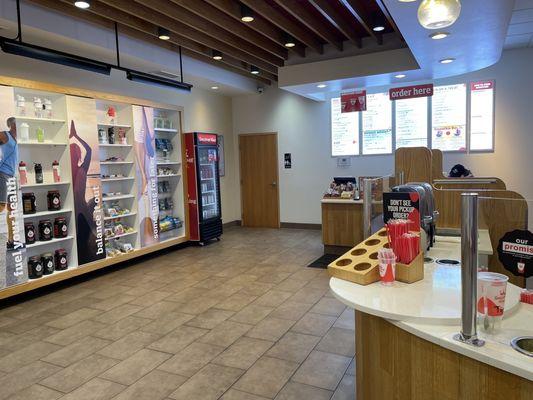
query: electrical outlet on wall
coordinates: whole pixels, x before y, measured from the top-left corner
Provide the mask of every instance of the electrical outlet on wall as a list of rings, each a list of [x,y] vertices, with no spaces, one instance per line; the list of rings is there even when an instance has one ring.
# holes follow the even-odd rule
[[[349,157],[338,157],[337,160],[337,167],[342,168],[349,167],[351,164],[351,158]]]

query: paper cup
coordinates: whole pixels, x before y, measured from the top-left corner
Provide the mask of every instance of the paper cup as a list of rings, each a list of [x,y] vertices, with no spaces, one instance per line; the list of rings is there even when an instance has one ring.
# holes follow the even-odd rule
[[[393,284],[395,279],[395,261],[393,260],[389,260],[385,262],[380,261],[379,266],[379,271],[381,280],[381,284],[389,286]]]
[[[508,278],[506,275],[490,272],[480,272],[478,275],[478,297],[477,301],[478,321],[482,330],[489,333],[492,333],[500,329],[502,317],[504,313],[506,290]]]

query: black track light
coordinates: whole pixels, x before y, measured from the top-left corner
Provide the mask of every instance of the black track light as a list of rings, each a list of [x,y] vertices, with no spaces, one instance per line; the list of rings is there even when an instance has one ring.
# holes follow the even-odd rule
[[[217,61],[219,61],[223,59],[222,54],[221,52],[216,50],[212,50],[212,58]]]
[[[250,22],[254,21],[254,14],[252,10],[247,6],[243,4],[242,6],[241,4],[241,20],[244,22]]]
[[[162,40],[166,41],[170,39],[170,31],[164,28],[160,27],[158,29],[158,38]]]
[[[288,48],[292,48],[296,46],[295,39],[290,35],[285,33],[284,46]]]
[[[255,75],[258,75],[260,73],[259,68],[253,65],[251,65],[250,68],[250,72]]]
[[[161,86],[167,88],[179,89],[191,92],[192,85],[187,83],[177,81],[145,73],[132,70],[125,70],[127,79],[134,82]]]

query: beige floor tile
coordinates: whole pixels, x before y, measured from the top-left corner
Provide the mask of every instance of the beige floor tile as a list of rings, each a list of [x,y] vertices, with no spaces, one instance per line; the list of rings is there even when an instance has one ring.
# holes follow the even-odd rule
[[[236,293],[217,304],[215,308],[231,311],[238,312],[246,306],[254,301],[257,297],[257,296],[240,293]]]
[[[67,395],[61,398],[61,400],[109,400],[124,390],[126,387],[117,383],[98,378],[94,378]]]
[[[12,372],[22,367],[40,359],[60,349],[60,346],[45,342],[37,341],[16,351],[10,353],[0,359],[0,371],[8,373]]]
[[[187,377],[191,377],[222,352],[225,348],[204,343],[196,342],[186,347],[171,358],[158,367],[158,369]]]
[[[106,299],[95,303],[90,307],[100,310],[104,311],[108,311],[114,308],[127,303],[136,299],[134,296],[123,294],[116,294],[116,295]]]
[[[196,298],[185,304],[180,303],[176,310],[184,313],[189,314],[197,315],[202,313],[215,306],[220,300],[216,298],[206,296],[204,297]]]
[[[144,308],[136,305],[128,304],[123,304],[108,311],[96,316],[97,317],[91,318],[95,321],[104,323],[108,324],[112,324],[137,312],[138,312]]]
[[[277,341],[294,325],[294,321],[283,319],[276,318],[272,318],[268,316],[257,324],[254,328],[247,332],[246,336],[254,338],[272,341]]]
[[[339,328],[355,330],[355,315],[354,310],[350,308],[346,308],[336,321],[334,325],[333,326],[337,328]]]
[[[324,315],[311,313],[309,312],[296,323],[291,329],[292,331],[300,333],[313,335],[317,336],[321,336],[327,333],[337,318],[330,316]]]
[[[35,384],[45,378],[61,370],[61,368],[41,361],[35,361],[35,362],[21,368],[7,375],[0,377],[0,399],[3,400]]]
[[[141,318],[134,316],[129,316],[119,321],[93,333],[92,335],[103,339],[112,340],[117,340],[124,336],[141,328],[147,325],[153,321],[153,320],[145,318]]]
[[[319,314],[331,315],[337,317],[339,317],[346,308],[346,306],[338,300],[331,298],[324,297],[315,304],[311,310],[311,312]]]
[[[290,299],[292,301],[311,304],[315,304],[323,297],[327,290],[312,288],[304,287],[297,291]]]
[[[334,354],[314,350],[300,367],[292,378],[293,381],[305,384],[330,390],[334,390],[342,378],[351,360],[350,358]]]
[[[178,400],[217,400],[225,392],[237,381],[244,371],[239,369],[211,364],[210,363],[192,377],[169,396],[170,398]]]
[[[293,362],[269,357],[263,356],[250,368],[234,386],[235,389],[262,396],[269,398],[273,398],[279,392],[296,370],[299,364]]]
[[[154,304],[140,311],[134,315],[138,317],[143,318],[155,319],[163,316],[176,310],[179,306],[179,304],[173,302],[167,301],[161,301]]]
[[[252,328],[252,325],[243,324],[231,321],[224,321],[208,333],[199,339],[200,342],[205,343],[211,344],[225,348],[229,346],[233,343]]]
[[[288,382],[279,393],[275,398],[275,400],[329,400],[333,393],[332,391],[311,386],[295,382]]]
[[[286,301],[290,297],[294,294],[290,292],[273,289],[269,291],[261,296],[256,300],[255,300],[253,304],[269,307],[277,307]]]
[[[184,326],[180,326],[158,340],[152,343],[149,347],[150,349],[175,354],[202,336],[209,332],[209,330],[194,327]]]
[[[200,314],[186,323],[186,325],[191,326],[207,329],[211,329],[227,319],[234,315],[235,313],[231,311],[217,309],[215,308],[211,308],[206,311]]]
[[[130,385],[151,371],[171,357],[172,355],[147,349],[142,349],[130,357],[117,364],[100,375],[100,377],[125,385]]]
[[[123,337],[98,351],[98,354],[108,357],[120,360],[125,360],[140,350],[150,345],[161,337],[160,335],[146,332],[136,331]]]
[[[172,292],[159,290],[151,290],[143,296],[137,297],[133,300],[128,303],[139,306],[143,307],[147,307],[165,299],[171,295],[172,295]]]
[[[268,356],[274,357],[286,360],[300,363],[304,361],[320,340],[320,337],[292,332],[287,332],[267,353]]]
[[[54,400],[64,395],[64,393],[59,392],[37,384],[36,384],[18,392],[12,396],[10,396],[8,400]]]
[[[208,291],[205,288],[189,287],[179,292],[174,293],[166,298],[165,300],[175,302],[182,303],[186,303],[202,296]]]
[[[118,395],[114,400],[157,400],[164,399],[186,381],[187,378],[166,372],[157,370],[154,370],[147,374]]]
[[[342,379],[335,392],[331,400],[353,400],[355,397],[355,376],[346,374]]]
[[[18,335],[29,332],[39,327],[47,326],[45,324],[58,318],[57,314],[51,312],[45,311],[43,313],[29,317],[25,319],[16,319],[11,323],[2,327],[2,331],[13,333]]]
[[[70,345],[63,347],[41,359],[46,362],[63,367],[66,367],[71,364],[85,358],[103,348],[111,343],[111,341],[89,336],[72,343]]]
[[[90,335],[95,332],[105,328],[107,325],[94,321],[88,320],[79,323],[66,329],[60,331],[44,339],[45,341],[56,344],[65,346],[70,344],[82,338]]]
[[[252,303],[244,308],[232,317],[231,316],[231,320],[237,322],[246,324],[255,325],[258,323],[273,311],[275,309],[272,307],[267,307],[256,305]]]
[[[300,319],[309,311],[312,306],[311,304],[301,303],[295,302],[289,300],[277,307],[269,316],[277,318],[286,319],[296,321]]]
[[[113,359],[96,354],[93,354],[84,359],[77,362],[59,371],[40,382],[43,386],[66,393],[70,392],[118,363],[118,360]]]
[[[103,313],[99,310],[88,308],[82,308],[78,310],[66,315],[60,317],[47,323],[46,325],[49,326],[60,329],[65,329],[85,320],[95,317],[97,315]]]
[[[293,279],[305,281],[310,281],[318,276],[320,272],[319,270],[310,268],[306,268],[298,271],[293,274],[292,274],[291,278]]]
[[[266,400],[267,398],[240,391],[234,389],[230,389],[219,399],[222,400]]]
[[[355,353],[355,336],[354,331],[345,329],[332,327],[322,339],[317,346],[316,349],[322,351],[341,355],[352,358]]]
[[[276,289],[278,290],[287,291],[295,293],[296,292],[305,286],[307,282],[301,280],[293,279],[289,277],[289,278],[276,285]]]
[[[139,329],[142,331],[156,334],[165,335],[173,330],[189,321],[195,317],[193,315],[181,313],[175,311],[162,316],[152,321]]]
[[[240,293],[249,295],[260,296],[264,294],[270,290],[274,287],[274,284],[261,282],[251,282],[244,284],[242,289],[241,289]]]
[[[214,360],[213,363],[227,366],[246,370],[252,366],[273,344],[273,342],[269,341],[245,337],[241,337]]]

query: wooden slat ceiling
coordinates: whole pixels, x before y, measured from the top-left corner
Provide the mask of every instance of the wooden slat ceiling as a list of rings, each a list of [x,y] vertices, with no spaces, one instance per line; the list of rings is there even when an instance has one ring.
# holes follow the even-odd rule
[[[78,18],[108,27],[117,23],[121,34],[125,34],[174,51],[181,45],[184,55],[201,60],[252,78],[266,84],[276,81],[278,67],[283,66],[290,53],[297,57],[305,57],[308,49],[321,54],[324,50],[324,45],[329,44],[341,52],[346,41],[361,49],[364,38],[370,38],[381,45],[383,33],[394,32],[401,37],[382,0],[141,0],[92,0],[90,9],[84,10],[76,8],[73,0],[26,0],[32,3]],[[243,7],[252,10],[254,19],[251,23],[241,21]],[[157,38],[159,27],[170,30],[170,41],[164,41]],[[222,61],[212,60],[213,50],[222,53]],[[371,29],[378,23],[386,28],[383,32],[376,32]],[[289,37],[296,45],[291,48],[284,47]],[[250,75],[252,65],[260,70],[258,75]]]

